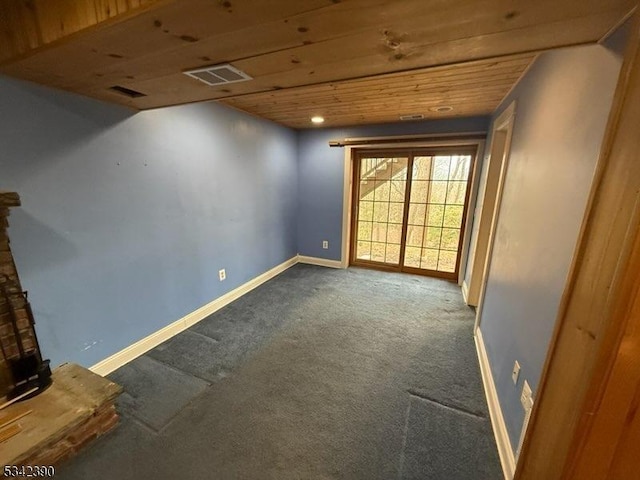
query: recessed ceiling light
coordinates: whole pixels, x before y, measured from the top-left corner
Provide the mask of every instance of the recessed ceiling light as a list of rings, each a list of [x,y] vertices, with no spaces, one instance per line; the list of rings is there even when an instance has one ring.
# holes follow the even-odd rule
[[[430,107],[429,110],[433,112],[440,113],[444,113],[449,112],[453,110],[453,108],[452,106],[448,106],[444,105],[446,106],[440,106]]]
[[[326,120],[321,116],[314,116],[311,118],[311,122],[315,124],[320,124],[324,122]]]

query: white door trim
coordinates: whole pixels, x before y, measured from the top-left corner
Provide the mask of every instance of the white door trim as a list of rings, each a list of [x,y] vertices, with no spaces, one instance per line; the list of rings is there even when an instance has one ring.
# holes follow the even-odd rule
[[[514,100],[494,122],[492,138],[492,144],[490,148],[490,154],[493,147],[493,141],[496,137],[496,132],[502,131],[506,132],[505,145],[500,159],[501,163],[496,195],[495,202],[491,207],[492,213],[487,248],[481,282],[474,329],[477,330],[481,322],[482,312],[486,290],[487,283],[491,265],[496,229],[500,212],[505,180],[508,168],[515,116],[516,104]],[[490,158],[486,168],[488,168],[492,159]],[[483,210],[486,205],[483,202]]]

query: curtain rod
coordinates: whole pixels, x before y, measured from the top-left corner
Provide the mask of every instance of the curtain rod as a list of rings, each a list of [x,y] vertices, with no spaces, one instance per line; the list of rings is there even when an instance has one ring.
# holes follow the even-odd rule
[[[330,147],[340,147],[362,145],[405,143],[412,141],[419,141],[428,140],[432,141],[443,140],[485,140],[487,133],[486,131],[476,131],[474,132],[439,134],[406,135],[389,137],[374,137],[346,138],[342,140],[330,140],[328,143]]]

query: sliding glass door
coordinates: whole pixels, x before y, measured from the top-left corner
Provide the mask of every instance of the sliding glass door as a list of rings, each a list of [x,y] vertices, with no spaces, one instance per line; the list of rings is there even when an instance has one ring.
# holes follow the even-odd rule
[[[351,264],[397,271],[405,271],[453,279],[457,278],[468,203],[469,177],[475,155],[475,146],[450,148],[370,152],[365,150],[357,152],[355,156]]]
[[[355,258],[367,262],[374,262],[390,266],[396,266],[400,264],[404,213],[406,201],[408,156],[390,156],[364,157],[359,160],[360,173],[358,185],[359,193],[357,207]]]

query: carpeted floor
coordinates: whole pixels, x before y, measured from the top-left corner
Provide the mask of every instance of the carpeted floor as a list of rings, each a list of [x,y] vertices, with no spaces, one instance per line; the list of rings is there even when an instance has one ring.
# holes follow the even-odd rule
[[[188,330],[113,373],[111,378],[126,388],[118,404],[122,417],[120,426],[58,469],[57,479],[239,479],[454,480],[500,480],[502,476],[483,391],[472,334],[474,313],[463,304],[459,288],[448,282],[411,275],[385,273],[361,269],[337,270],[305,265],[297,265]]]

